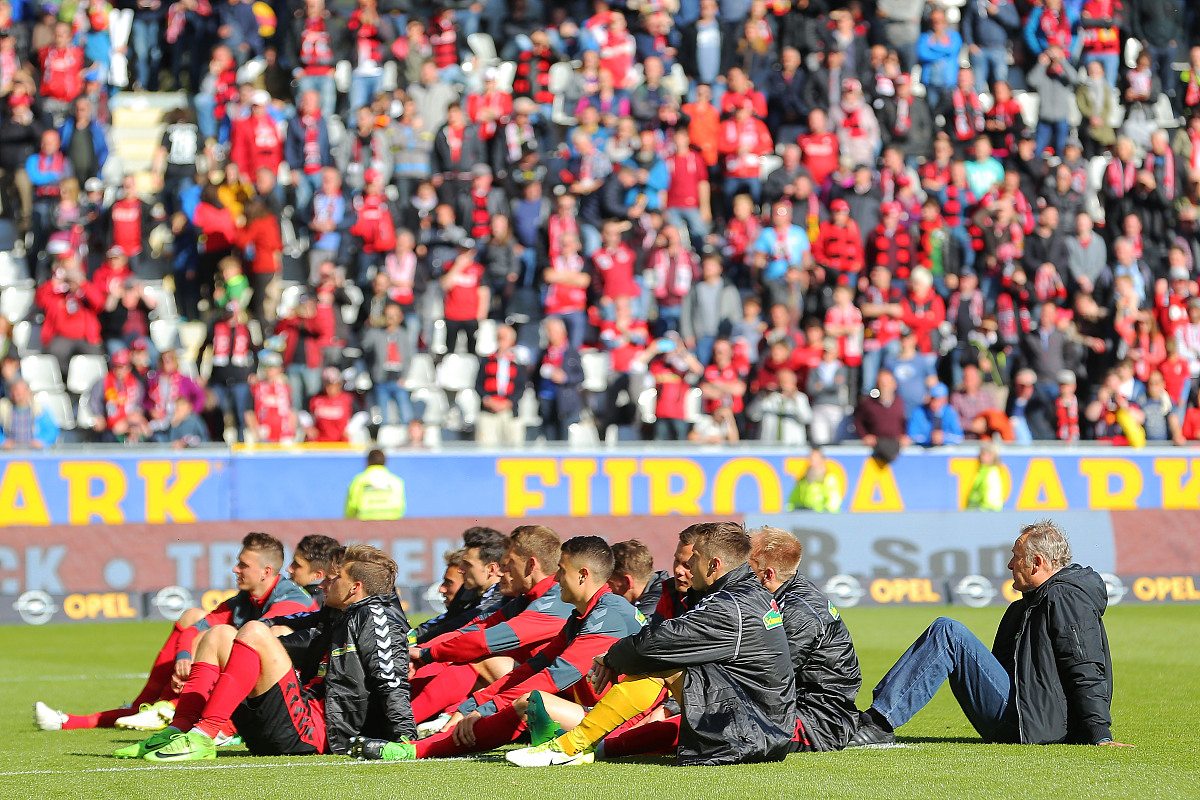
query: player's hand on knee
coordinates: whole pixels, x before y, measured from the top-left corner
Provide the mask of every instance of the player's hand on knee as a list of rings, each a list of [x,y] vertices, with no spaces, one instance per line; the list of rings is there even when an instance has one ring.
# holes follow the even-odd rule
[[[189,675],[192,664],[192,659],[188,658],[180,658],[175,661],[175,665],[174,676],[182,681],[186,681]]]
[[[463,714],[459,711],[455,711],[445,725],[438,732],[443,733],[454,729],[464,718]]]
[[[460,723],[456,726],[452,735],[453,741],[460,746],[474,746],[476,741],[473,729],[477,721],[482,718],[478,711],[473,711],[464,717]]]

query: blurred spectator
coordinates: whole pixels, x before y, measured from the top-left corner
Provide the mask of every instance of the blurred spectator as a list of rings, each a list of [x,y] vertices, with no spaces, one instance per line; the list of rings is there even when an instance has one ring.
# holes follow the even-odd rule
[[[0,398],[0,450],[43,450],[54,445],[60,431],[49,411],[41,408],[25,380],[17,378],[7,382],[8,396]]]
[[[254,432],[255,440],[261,443],[291,442],[296,436],[298,426],[293,404],[291,388],[284,373],[282,356],[266,350],[259,359],[260,377],[251,380],[250,386],[254,404],[245,413],[245,426]]]
[[[847,367],[838,357],[838,342],[833,339],[825,339],[820,362],[808,371],[805,391],[812,404],[811,439],[815,445],[836,444],[840,439],[840,432],[849,400],[850,382]]]
[[[150,430],[159,435],[175,423],[177,405],[182,398],[189,402],[189,413],[204,406],[204,391],[189,377],[178,371],[178,357],[174,351],[168,350],[160,354],[158,360],[158,369],[148,375],[145,404]]]
[[[348,442],[348,427],[354,412],[354,400],[352,395],[345,391],[342,373],[335,367],[330,366],[322,371],[323,390],[309,401],[309,412],[311,416],[311,422],[308,426],[305,440],[315,442]]]
[[[840,508],[843,497],[843,490],[836,476],[827,469],[826,457],[819,447],[814,446],[809,453],[807,471],[796,483],[787,503],[788,510],[807,510],[819,512],[836,513]]]
[[[525,426],[519,415],[519,405],[527,380],[526,366],[519,362],[514,348],[516,344],[516,333],[510,325],[500,325],[497,331],[497,351],[482,360],[477,375],[476,391],[481,400],[481,408],[476,423],[476,439],[482,446],[522,447],[525,441]]]
[[[762,397],[756,412],[760,418],[758,439],[766,443],[773,443],[802,446],[808,442],[807,427],[813,420],[813,412],[807,396],[799,389],[795,372],[785,368],[777,373],[779,386],[777,391],[771,392]]]
[[[927,447],[959,443],[963,437],[963,431],[957,414],[948,403],[948,388],[943,383],[934,383],[929,389],[927,401],[913,411],[908,423],[908,435],[914,444]]]
[[[414,417],[410,393],[406,385],[406,380],[412,361],[413,355],[410,334],[403,328],[404,314],[400,306],[389,303],[383,312],[383,326],[369,328],[363,337],[363,350],[373,387],[373,404],[379,408],[385,423],[409,425]],[[393,404],[397,412],[393,416],[392,409]]]
[[[883,440],[895,442],[902,446],[911,443],[907,432],[906,413],[904,402],[897,394],[896,379],[889,370],[883,369],[878,372],[875,388],[868,394],[860,398],[855,413],[855,427],[860,440],[868,447],[875,448]]]
[[[728,337],[734,324],[741,316],[741,303],[737,289],[724,280],[721,257],[716,254],[708,254],[701,261],[702,279],[692,285],[681,306],[680,331],[687,349],[694,353],[701,363],[708,364],[711,360],[714,341],[720,336]]]
[[[989,441],[980,446],[977,471],[968,492],[965,508],[969,510],[994,511],[1002,511],[1003,499],[1003,486],[997,451],[995,445]]]
[[[551,317],[545,321],[547,344],[541,356],[538,372],[537,393],[543,432],[549,441],[566,441],[570,425],[579,421],[583,406],[580,390],[584,375],[579,354],[569,341],[566,324],[559,318]]]
[[[656,340],[637,357],[637,363],[647,367],[656,387],[654,439],[658,441],[683,441],[687,439],[690,426],[687,416],[687,396],[691,389],[692,382],[702,376],[705,368],[691,353],[684,348],[677,334],[670,334]]]
[[[98,314],[104,308],[105,296],[101,288],[86,280],[81,269],[73,260],[69,252],[54,253],[55,263],[52,277],[38,287],[34,302],[46,313],[41,332],[41,344],[43,349],[58,360],[61,375],[66,376],[71,358],[78,354],[101,354],[101,328]]]

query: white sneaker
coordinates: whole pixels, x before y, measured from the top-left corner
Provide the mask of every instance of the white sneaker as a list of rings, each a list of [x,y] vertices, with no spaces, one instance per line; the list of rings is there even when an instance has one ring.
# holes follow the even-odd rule
[[[590,750],[573,755],[569,755],[562,751],[556,738],[548,742],[535,746],[523,748],[507,752],[506,757],[507,761],[517,766],[524,767],[540,767],[560,765],[573,766],[593,763],[595,759],[595,750]]]
[[[231,734],[221,732],[213,739],[215,747],[228,747],[243,744],[243,741],[239,734],[235,733]]]
[[[417,739],[423,739],[433,735],[441,731],[441,730],[450,719],[450,715],[443,713],[434,719],[417,725]]]
[[[116,728],[152,732],[161,730],[167,727],[173,719],[175,711],[174,705],[167,701],[159,701],[153,704],[142,704],[139,711],[116,720],[114,724]]]
[[[49,731],[62,730],[63,726],[67,719],[67,715],[60,711],[51,708],[41,701],[35,703],[33,710],[35,725],[42,730]]]

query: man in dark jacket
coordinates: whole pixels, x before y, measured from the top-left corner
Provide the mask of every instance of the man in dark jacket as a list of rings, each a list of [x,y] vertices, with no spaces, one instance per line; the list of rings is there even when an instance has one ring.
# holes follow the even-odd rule
[[[773,599],[757,580],[747,561],[751,551],[750,539],[740,525],[731,521],[691,525],[695,534],[689,566],[698,601],[693,611],[646,628],[614,644],[606,654],[597,658],[591,673],[593,685],[599,689],[625,675],[573,730],[538,747],[509,754],[509,761],[525,767],[589,763],[602,737],[653,707],[665,686],[679,702],[682,714],[663,722],[648,723],[643,727],[658,734],[658,745],[677,743],[677,758],[680,765],[710,765],[778,761],[787,755],[796,724],[795,681],[782,614]]]
[[[221,627],[205,638],[183,690],[172,726],[137,745],[146,760],[162,762],[216,758],[215,737],[233,721],[253,755],[293,755],[348,752],[352,736],[412,737],[416,735],[409,698],[407,653],[403,645],[408,623],[394,588],[397,566],[384,552],[367,545],[355,545],[345,549],[338,571],[329,579],[324,607],[342,610],[329,638],[324,671],[302,689],[291,659],[267,622],[251,622],[236,631],[231,627]],[[290,616],[286,623],[291,629],[329,621],[326,615],[316,613]],[[225,654],[223,669],[219,667],[221,652]]]
[[[613,545],[614,565],[613,573],[608,582],[610,589],[630,602],[653,624],[660,620],[655,614],[662,597],[665,586],[673,580],[670,574],[664,570],[655,571],[653,567],[653,557],[646,545],[636,538]]]
[[[1012,549],[1013,588],[1024,596],[1010,605],[1001,621],[991,653],[961,622],[939,617],[874,688],[874,704],[860,716],[858,732],[850,739],[849,747],[894,742],[894,729],[904,724],[929,701],[947,678],[970,723],[987,742],[1034,744],[1061,743],[1119,745],[1111,736],[1112,667],[1102,616],[1107,604],[1106,584],[1094,570],[1071,562],[1070,544],[1056,524],[1046,519],[1023,527]]]
[[[752,552],[748,561],[764,587],[772,593],[782,613],[795,674],[797,698],[797,727],[792,743],[793,752],[842,750],[857,727],[856,698],[862,682],[859,664],[848,628],[831,602],[807,577],[797,572],[803,550],[798,540],[786,531],[766,526],[751,532]]]
[[[408,632],[409,647],[426,643],[439,636],[456,631],[480,617],[491,616],[507,599],[499,593],[500,565],[508,545],[507,536],[494,529],[482,526],[473,526],[463,533],[463,554],[459,565],[463,574],[463,585],[454,601],[457,607],[460,595],[467,599],[460,609],[448,609],[445,613],[420,624]]]

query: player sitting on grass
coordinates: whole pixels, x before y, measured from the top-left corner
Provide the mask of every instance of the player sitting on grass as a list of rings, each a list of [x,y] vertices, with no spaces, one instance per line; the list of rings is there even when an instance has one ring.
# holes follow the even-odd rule
[[[310,534],[303,537],[297,545],[293,553],[293,558],[287,569],[289,579],[306,590],[318,606],[323,602],[323,592],[321,587],[328,574],[330,566],[330,558],[333,553],[342,549],[340,543],[334,538],[318,534]]]
[[[646,619],[630,602],[611,592],[607,584],[613,568],[613,552],[601,537],[581,536],[564,542],[555,578],[563,600],[574,607],[570,618],[560,632],[543,650],[497,682],[474,693],[459,708],[445,731],[415,743],[367,739],[355,741],[350,754],[369,759],[400,760],[450,756],[489,750],[513,741],[524,728],[522,720],[532,696],[538,698],[553,713],[560,708],[577,723],[584,716],[584,707],[595,705],[599,698],[585,677],[594,659],[619,640],[641,629]]]
[[[502,560],[500,591],[510,599],[499,610],[462,628],[410,649],[412,664],[421,666],[414,675],[414,683],[420,682],[420,693],[414,693],[413,708],[415,718],[420,722],[433,718],[444,710],[457,708],[473,689],[492,684],[511,671],[516,664],[527,660],[561,631],[573,607],[562,600],[551,569],[559,562],[561,541],[555,532],[543,526],[531,525],[515,528],[509,538],[509,546]]]
[[[608,582],[610,589],[633,604],[651,622],[666,586],[672,582],[671,575],[664,570],[655,572],[653,565],[653,557],[645,544],[636,539],[612,544],[614,559],[613,573]]]
[[[271,616],[281,616],[315,609],[316,605],[305,591],[291,580],[280,576],[284,559],[283,544],[267,533],[250,533],[244,539],[233,572],[236,576],[238,593],[207,614],[200,608],[189,609],[182,614],[157,656],[144,686],[130,706],[87,715],[64,714],[39,701],[34,706],[35,723],[43,730],[113,727],[141,730],[160,730],[170,722],[180,688],[187,679],[199,641],[215,626],[228,625],[238,628],[250,621]]]
[[[595,660],[591,675],[592,686],[599,691],[622,675],[626,678],[609,689],[604,698],[573,729],[565,719],[554,718],[568,732],[543,743],[507,753],[506,759],[520,766],[591,763],[596,745],[608,734],[654,707],[666,686],[682,707],[678,728],[677,757],[679,764],[710,765],[782,760],[787,755],[796,725],[795,682],[783,620],[774,599],[762,586],[747,563],[752,544],[739,524],[728,522],[691,525],[692,555],[688,565],[697,606],[679,618],[665,620],[618,642]],[[562,709],[546,706],[551,718]],[[671,723],[650,723],[673,729]]]
[[[802,551],[800,542],[791,534],[777,528],[765,526],[750,532],[752,547],[749,564],[765,588],[772,593],[782,614],[795,676],[797,701],[797,729],[792,744],[793,752],[841,750],[857,728],[856,698],[862,682],[859,664],[849,630],[828,598],[806,577],[798,572]],[[608,755],[615,755],[605,742]]]
[[[507,537],[492,528],[478,526],[469,528],[463,534],[462,556],[457,565],[462,571],[462,586],[444,613],[421,624],[409,632],[408,641],[409,646],[424,644],[439,636],[456,631],[480,617],[486,617],[498,610],[505,600],[499,589],[501,562],[508,545]]]
[[[345,549],[339,569],[328,579],[325,606],[342,612],[331,631],[323,671],[303,688],[292,662],[267,622],[249,622],[238,631],[229,626],[218,627],[204,640],[182,693],[172,726],[115,753],[116,757],[140,757],[157,762],[211,759],[217,756],[213,737],[232,721],[253,755],[295,755],[348,752],[351,737],[365,735],[397,738],[416,735],[409,702],[404,636],[409,627],[394,585],[398,567],[384,552],[364,544]],[[296,615],[288,621],[294,627],[304,620]]]
[[[692,577],[688,567],[692,554],[695,534],[693,525],[680,532],[673,560],[672,571],[673,580],[665,582],[661,598],[655,610],[654,619],[672,619],[683,615],[693,604],[694,598],[689,596],[692,586]]]
[[[1111,739],[1112,668],[1102,615],[1108,602],[1105,581],[1090,568],[1071,563],[1070,544],[1056,524],[1046,519],[1023,527],[1014,545],[1008,566],[1013,576],[1013,588],[1024,595],[1009,606],[999,625],[991,651],[961,623],[944,617],[936,620],[901,657],[874,689],[872,706],[860,716],[859,727],[847,746],[852,747],[892,743],[895,731],[926,705],[947,679],[968,720],[985,741],[1004,743],[1064,743],[1126,746]]]

